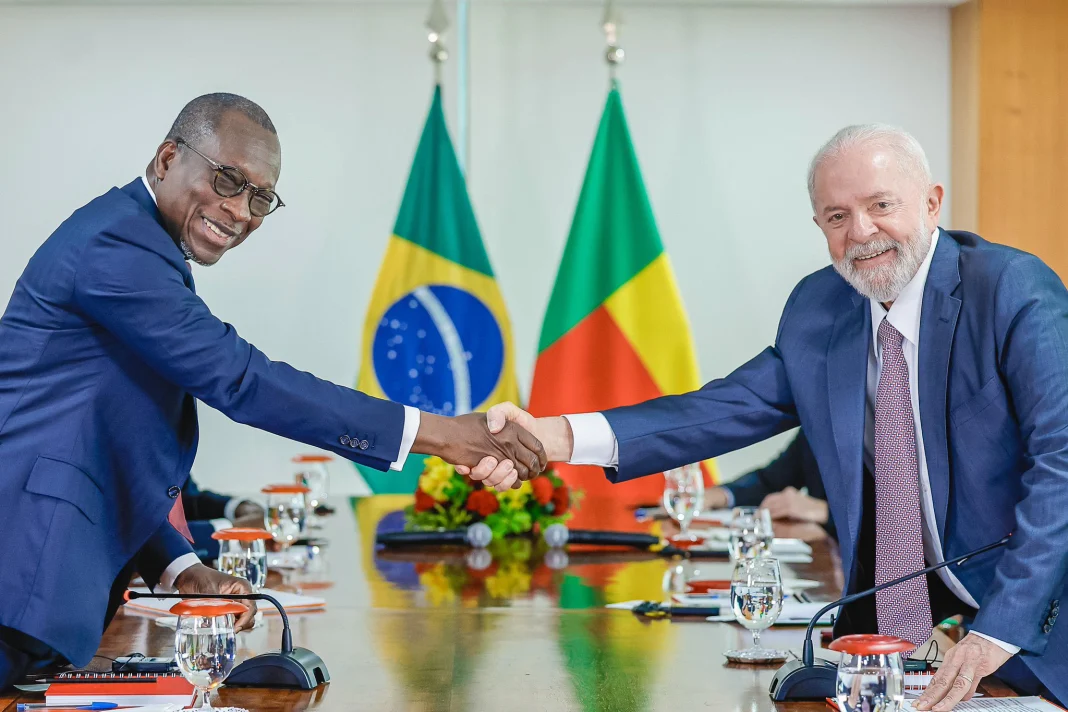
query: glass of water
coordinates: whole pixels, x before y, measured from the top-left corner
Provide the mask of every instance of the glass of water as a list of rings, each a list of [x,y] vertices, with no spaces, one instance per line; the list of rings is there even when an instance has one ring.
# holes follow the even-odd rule
[[[679,538],[685,539],[689,537],[688,529],[692,521],[704,506],[704,484],[703,473],[699,464],[692,464],[664,472],[665,486],[663,497],[663,504],[665,510],[679,526],[680,532]]]
[[[828,648],[842,654],[837,673],[836,696],[840,709],[844,712],[898,712],[903,706],[904,695],[903,684],[903,665],[901,653],[913,650],[915,645],[900,638],[880,635],[864,634],[844,636],[832,642]]]
[[[324,455],[300,455],[293,458],[299,469],[294,478],[296,484],[306,486],[309,491],[307,497],[308,517],[308,526],[312,528],[318,527],[319,517],[316,512],[317,508],[324,505],[329,495],[329,473],[326,465],[334,458]]]
[[[259,592],[266,581],[267,573],[266,541],[273,538],[271,533],[261,529],[247,528],[231,528],[213,532],[212,538],[219,541],[220,547],[217,567],[220,572],[247,580],[255,591]]]
[[[284,553],[290,546],[305,533],[307,511],[306,498],[310,488],[300,485],[272,485],[262,489],[262,493],[267,495],[266,525],[274,540]]]
[[[740,559],[736,562],[731,582],[730,596],[735,619],[752,634],[753,647],[745,650],[728,651],[726,655],[729,659],[741,662],[767,662],[785,659],[787,654],[783,651],[766,649],[760,646],[760,634],[777,620],[782,610],[783,592],[778,560],[768,557]]]
[[[184,600],[171,608],[171,613],[179,616],[175,637],[176,662],[182,674],[197,690],[192,709],[213,710],[209,698],[211,692],[222,684],[234,666],[236,650],[236,641],[234,629],[236,617],[245,612],[245,607],[237,602],[213,599]]]
[[[774,538],[770,514],[767,509],[763,509],[756,507],[737,507],[733,509],[729,527],[730,533],[729,553],[732,559],[737,560],[760,557],[770,554],[772,543]]]

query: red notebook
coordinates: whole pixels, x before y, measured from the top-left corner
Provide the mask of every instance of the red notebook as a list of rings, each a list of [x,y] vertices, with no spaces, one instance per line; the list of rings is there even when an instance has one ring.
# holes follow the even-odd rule
[[[51,705],[79,706],[97,702],[109,702],[124,706],[175,704],[186,706],[192,705],[195,689],[181,674],[162,674],[86,673],[71,677],[71,682],[56,682],[51,684],[45,694],[46,702]]]

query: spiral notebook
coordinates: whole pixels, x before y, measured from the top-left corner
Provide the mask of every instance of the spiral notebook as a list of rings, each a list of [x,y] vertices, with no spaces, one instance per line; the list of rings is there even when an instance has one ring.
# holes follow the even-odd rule
[[[181,674],[95,673],[78,673],[56,676],[70,681],[51,683],[45,694],[46,703],[54,706],[59,705],[67,707],[86,705],[96,702],[115,703],[121,707],[149,705],[174,705],[189,706],[193,701],[195,689]]]
[[[982,697],[959,703],[953,707],[954,712],[982,712],[986,711],[1023,712],[1065,712],[1063,708],[1053,704],[1040,697]],[[902,708],[903,712],[915,712],[911,700],[906,699]],[[831,709],[840,710],[839,706],[835,700],[828,698],[827,703]]]

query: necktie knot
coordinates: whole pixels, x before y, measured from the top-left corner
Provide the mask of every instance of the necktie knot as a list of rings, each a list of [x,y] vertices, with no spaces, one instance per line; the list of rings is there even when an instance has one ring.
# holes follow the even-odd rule
[[[878,333],[879,339],[883,346],[900,347],[904,337],[885,317],[879,326]]]

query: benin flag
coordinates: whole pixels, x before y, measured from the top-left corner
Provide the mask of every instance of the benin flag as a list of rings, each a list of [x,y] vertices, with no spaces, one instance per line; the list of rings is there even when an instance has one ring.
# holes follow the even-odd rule
[[[528,410],[538,416],[597,411],[696,389],[701,386],[690,328],[673,273],[658,233],[627,126],[618,87],[613,85],[600,123],[565,250],[543,324]],[[587,493],[574,523],[590,526],[621,526],[626,520],[606,500],[625,505],[655,503],[663,492],[663,478],[654,476],[616,485],[610,484],[599,468],[561,466],[561,476]],[[704,469],[714,479],[713,462]]]
[[[497,402],[517,399],[512,335],[505,307],[477,226],[464,181],[448,132],[442,107],[441,90],[438,86],[420,139],[396,223],[373,293],[364,326],[362,361],[357,387],[363,392],[438,414],[456,415],[484,409]],[[403,473],[384,473],[360,467],[373,492],[413,492],[423,465],[422,456],[409,457]]]

